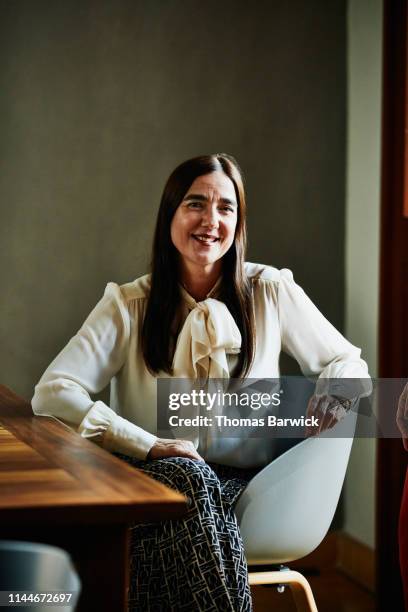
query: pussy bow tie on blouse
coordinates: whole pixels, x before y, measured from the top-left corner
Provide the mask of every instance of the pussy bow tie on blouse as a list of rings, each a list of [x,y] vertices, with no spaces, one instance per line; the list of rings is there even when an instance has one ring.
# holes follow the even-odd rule
[[[207,391],[215,392],[219,386],[223,387],[221,380],[229,379],[230,375],[227,358],[228,354],[238,354],[241,346],[241,334],[233,318],[225,304],[213,298],[208,298],[197,303],[186,319],[177,340],[176,348],[173,360],[173,377],[177,379],[186,379],[187,386],[181,385],[184,392],[198,387]],[[195,425],[187,427],[177,427],[176,437],[191,440],[200,453],[205,454],[217,433],[217,427],[200,427]],[[200,407],[189,406],[184,408],[181,406],[178,412],[179,417],[194,417],[200,413]],[[180,391],[180,382],[176,387]],[[212,414],[218,410],[214,408]]]
[[[229,369],[227,359],[227,354],[236,354],[240,352],[241,342],[241,334],[231,314],[225,304],[213,298],[209,298],[197,303],[196,307],[190,312],[178,337],[173,362],[173,376],[177,378],[185,378],[205,380],[215,378],[229,378]]]

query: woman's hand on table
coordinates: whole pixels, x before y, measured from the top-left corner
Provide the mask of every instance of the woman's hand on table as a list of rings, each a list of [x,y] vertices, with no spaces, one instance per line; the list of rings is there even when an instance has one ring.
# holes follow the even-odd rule
[[[313,395],[309,401],[306,413],[306,417],[309,418],[313,416],[318,420],[318,426],[314,427],[306,427],[305,437],[308,437],[316,435],[328,429],[332,428],[340,421],[344,418],[352,405],[352,401],[344,399],[341,399],[331,395]]]
[[[399,399],[396,419],[398,427],[401,433],[404,447],[408,452],[408,384],[407,382]]]
[[[195,460],[204,461],[202,457],[197,452],[192,442],[188,440],[174,439],[164,439],[158,438],[153,446],[150,450],[147,456],[147,459],[157,459],[165,457],[186,457]]]

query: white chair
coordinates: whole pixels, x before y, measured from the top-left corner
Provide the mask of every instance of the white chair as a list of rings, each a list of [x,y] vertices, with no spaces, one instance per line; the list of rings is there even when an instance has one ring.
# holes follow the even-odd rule
[[[41,612],[74,612],[81,590],[81,582],[68,553],[63,549],[46,544],[9,540],[0,540],[0,591],[5,598],[8,591],[40,593],[40,602],[36,603],[36,599],[25,606],[15,606],[22,610]],[[71,593],[68,604],[64,605],[60,603],[54,606],[48,602],[48,598],[42,603],[41,595],[55,592]]]
[[[350,432],[354,432],[356,414],[351,412],[336,428],[336,435],[343,435],[348,437],[333,437],[333,429],[318,436],[306,439],[277,458],[258,473],[250,482],[240,497],[235,508],[249,566],[285,564],[303,557],[313,551],[325,537],[333,518],[342,488],[352,444]],[[318,611],[310,585],[303,575],[283,566],[273,571],[249,572],[250,585],[268,584],[287,585],[291,588],[298,610]]]

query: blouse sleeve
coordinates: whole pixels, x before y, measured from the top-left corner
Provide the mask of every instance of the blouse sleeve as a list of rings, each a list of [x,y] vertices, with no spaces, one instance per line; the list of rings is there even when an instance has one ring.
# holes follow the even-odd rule
[[[308,297],[300,286],[295,284],[291,270],[281,270],[278,292],[278,306],[282,345],[282,349],[297,360],[304,376],[319,376],[317,392],[322,393],[329,390],[323,379],[360,379],[362,383],[358,385],[359,395],[364,395],[371,390],[371,383],[366,362],[360,358],[361,350],[348,342],[322,314]],[[335,383],[330,385],[330,393],[335,394]]]
[[[120,369],[125,361],[130,333],[129,313],[119,287],[114,283],[109,283],[102,298],[86,320],[81,328],[49,366],[36,386],[32,404],[33,411],[36,415],[53,416],[75,427],[82,436],[98,443],[106,450],[120,452],[144,459],[156,440],[155,436],[116,414],[111,408],[101,401],[94,402],[91,398],[91,394],[100,392]]]

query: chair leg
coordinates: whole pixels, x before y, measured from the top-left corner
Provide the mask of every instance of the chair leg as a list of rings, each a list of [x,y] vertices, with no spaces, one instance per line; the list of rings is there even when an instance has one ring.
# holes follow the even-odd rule
[[[318,612],[317,608],[311,588],[308,582],[304,576],[298,572],[290,570],[284,570],[280,571],[260,572],[253,572],[249,573],[249,585],[276,584],[286,584],[290,587],[298,612]]]

